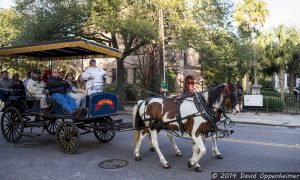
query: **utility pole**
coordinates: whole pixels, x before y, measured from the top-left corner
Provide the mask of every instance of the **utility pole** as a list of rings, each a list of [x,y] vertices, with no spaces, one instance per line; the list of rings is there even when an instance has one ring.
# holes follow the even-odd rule
[[[165,46],[164,39],[165,41],[164,32],[164,19],[163,12],[162,8],[160,8],[159,13],[159,34],[162,45],[162,56],[163,72],[163,81],[161,82],[161,86],[163,93],[164,91],[164,96],[168,95],[167,94],[167,89],[166,85],[167,87],[166,80],[166,73],[165,58],[166,54],[165,50]]]

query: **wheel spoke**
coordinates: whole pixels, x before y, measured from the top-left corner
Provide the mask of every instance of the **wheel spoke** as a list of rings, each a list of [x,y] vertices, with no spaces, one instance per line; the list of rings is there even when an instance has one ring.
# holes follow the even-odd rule
[[[11,140],[11,135],[12,129],[10,128],[8,132],[8,139]]]

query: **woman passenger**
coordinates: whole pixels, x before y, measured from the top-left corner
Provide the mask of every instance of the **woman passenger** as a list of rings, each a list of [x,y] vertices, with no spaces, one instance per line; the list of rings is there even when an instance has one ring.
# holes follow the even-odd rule
[[[73,98],[75,100],[77,107],[80,107],[85,108],[86,104],[86,95],[82,90],[78,89],[75,85],[74,77],[72,73],[67,73],[66,78],[65,76],[66,83],[67,81],[70,85],[68,89],[68,90],[67,94]]]

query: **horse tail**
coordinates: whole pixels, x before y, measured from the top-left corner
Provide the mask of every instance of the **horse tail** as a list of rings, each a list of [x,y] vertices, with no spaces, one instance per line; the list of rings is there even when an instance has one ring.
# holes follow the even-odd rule
[[[141,105],[144,101],[143,100],[139,100],[135,106],[133,107],[132,114],[132,118],[133,122],[132,122],[134,130],[134,142],[135,146],[136,144],[139,140],[140,136],[140,132],[139,127],[140,129],[143,125],[144,124],[141,117],[140,116],[139,110]]]

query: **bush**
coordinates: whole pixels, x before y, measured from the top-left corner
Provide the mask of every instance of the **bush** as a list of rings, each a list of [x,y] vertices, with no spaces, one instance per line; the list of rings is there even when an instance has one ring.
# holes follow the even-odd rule
[[[283,103],[280,98],[279,98],[275,96],[263,96],[263,109],[270,111],[283,111],[283,107],[284,109]]]
[[[138,93],[137,90],[128,84],[127,83],[124,87],[125,96],[125,100],[128,101],[135,101]],[[107,84],[104,88],[104,92],[108,92],[116,94],[117,92],[117,85],[115,84]]]

